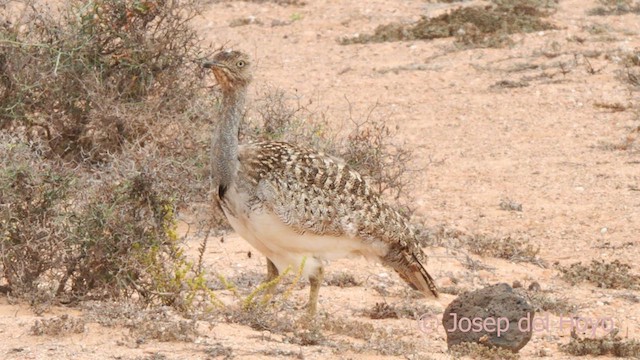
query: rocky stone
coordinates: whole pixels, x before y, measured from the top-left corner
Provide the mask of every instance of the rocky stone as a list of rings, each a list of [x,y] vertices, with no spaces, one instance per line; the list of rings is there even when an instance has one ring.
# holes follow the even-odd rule
[[[467,292],[461,295],[448,305],[444,313],[442,323],[446,331],[448,348],[466,342],[474,342],[506,349],[516,352],[523,348],[532,337],[531,325],[534,317],[534,309],[526,300],[514,292],[508,284],[503,283],[490,286],[471,292]]]

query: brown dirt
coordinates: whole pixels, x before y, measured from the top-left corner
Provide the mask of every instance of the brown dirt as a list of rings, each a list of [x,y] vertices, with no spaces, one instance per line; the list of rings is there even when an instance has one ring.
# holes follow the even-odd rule
[[[541,249],[538,255],[549,267],[469,255],[484,266],[469,268],[465,250],[446,246],[428,248],[431,272],[441,286],[474,289],[491,283],[520,281],[526,288],[536,280],[544,292],[577,305],[577,315],[591,319],[613,318],[623,337],[640,339],[640,303],[637,290],[601,288],[591,282],[567,283],[553,264],[564,266],[580,261],[588,265],[593,260],[631,264],[631,273],[640,273],[636,260],[640,252],[640,140],[634,140],[633,129],[640,125],[638,88],[625,81],[624,55],[640,48],[640,22],[637,15],[587,16],[587,11],[599,5],[597,1],[560,0],[557,11],[547,19],[560,29],[512,36],[513,45],[507,48],[473,49],[456,47],[454,39],[339,45],[338,38],[372,32],[379,25],[395,22],[413,23],[423,15],[436,15],[455,5],[411,0],[397,2],[386,0],[340,1],[318,0],[302,6],[284,6],[269,2],[217,2],[208,4],[197,25],[206,43],[223,44],[249,52],[257,61],[253,91],[272,85],[313,102],[337,127],[347,123],[350,102],[356,114],[364,115],[377,102],[376,115],[399,127],[400,135],[418,152],[413,166],[418,185],[412,193],[420,216],[428,228],[442,225],[470,234],[495,237],[527,238]],[[287,342],[287,336],[220,321],[197,323],[198,336],[191,342],[166,342],[139,338],[125,325],[106,326],[87,320],[84,333],[35,336],[31,330],[36,320],[67,314],[74,317],[87,316],[91,311],[74,307],[53,307],[39,317],[25,304],[15,304],[4,295],[0,297],[0,356],[6,359],[200,359],[232,357],[245,358],[404,358],[387,355],[361,339],[327,331],[324,345],[302,346]],[[417,321],[403,316],[372,320],[363,315],[378,303],[426,305],[439,315],[456,296],[445,294],[438,300],[408,299],[405,284],[386,268],[361,259],[335,261],[328,268],[329,275],[349,272],[359,285],[347,287],[323,286],[320,296],[320,310],[333,318],[367,323],[414,347],[408,358],[448,359],[444,328],[421,333]],[[232,233],[222,242],[210,241],[206,256],[207,270],[233,278],[243,274],[266,273],[262,256],[246,257],[251,247]],[[572,358],[557,347],[570,341],[570,327],[558,328],[559,313],[541,312],[536,315],[550,320],[549,330],[537,333],[521,353],[521,358]],[[191,234],[186,238],[189,252],[195,256],[200,238]],[[306,299],[308,288],[295,290],[293,300],[301,305]],[[522,212],[500,208],[505,199],[522,205]],[[259,19],[244,26],[228,26],[235,19],[252,17]],[[601,104],[621,104],[623,111],[612,111]],[[360,351],[344,343],[362,345]],[[383,286],[386,296],[375,290]]]

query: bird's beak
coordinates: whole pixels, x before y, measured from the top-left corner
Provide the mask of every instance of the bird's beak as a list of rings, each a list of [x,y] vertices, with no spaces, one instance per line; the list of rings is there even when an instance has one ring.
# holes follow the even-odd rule
[[[222,66],[222,64],[216,61],[212,60],[211,61],[207,61],[202,64],[203,68],[207,69],[211,69]]]

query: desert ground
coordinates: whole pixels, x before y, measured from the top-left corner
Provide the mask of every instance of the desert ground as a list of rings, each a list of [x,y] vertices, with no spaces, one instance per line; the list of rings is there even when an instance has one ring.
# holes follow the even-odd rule
[[[526,289],[536,281],[541,295],[566,307],[538,311],[536,316],[551,319],[547,330],[538,332],[520,352],[520,358],[577,359],[559,348],[570,341],[571,328],[558,326],[559,318],[573,315],[588,319],[613,319],[623,340],[640,340],[640,294],[637,287],[604,288],[589,280],[572,285],[558,269],[579,262],[589,266],[593,260],[631,264],[632,274],[640,274],[640,138],[640,84],[630,82],[625,58],[640,56],[640,15],[632,13],[606,16],[588,15],[590,10],[602,4],[595,0],[560,0],[547,20],[558,29],[510,35],[512,44],[496,48],[461,46],[454,37],[342,45],[340,39],[373,32],[377,26],[394,22],[410,24],[424,16],[433,17],[459,6],[481,5],[485,2],[440,3],[417,0],[313,0],[301,5],[266,1],[224,1],[207,3],[195,24],[204,42],[249,52],[256,67],[250,95],[254,97],[266,88],[279,88],[322,113],[333,126],[349,128],[352,119],[373,116],[396,130],[394,140],[413,150],[411,196],[415,219],[437,239],[424,249],[429,256],[428,269],[445,292],[437,300],[414,297],[399,277],[385,266],[360,259],[338,260],[327,266],[327,279],[349,273],[358,283],[354,286],[322,286],[319,303],[321,316],[348,324],[365,324],[371,336],[330,329],[323,330],[323,340],[314,345],[296,343],[290,333],[255,329],[246,324],[221,319],[196,321],[195,334],[186,341],[145,338],[124,324],[109,325],[97,315],[124,304],[89,303],[71,306],[56,305],[37,315],[28,304],[0,295],[0,357],[7,359],[152,359],[275,358],[450,359],[443,327],[423,329],[413,316],[375,320],[366,314],[380,302],[396,308],[423,309],[436,320],[459,291],[474,290],[490,284],[519,282]],[[266,274],[264,258],[233,232],[210,239],[204,258],[206,270],[234,280],[247,292]],[[526,243],[540,249],[534,260],[475,254],[464,247],[464,236]],[[84,330],[78,333],[34,335],[35,322],[65,315],[84,320]],[[180,228],[188,254],[195,257],[203,235],[187,226],[195,215],[183,212]],[[302,314],[309,286],[296,286],[290,300],[290,315]],[[594,328],[582,330],[579,336],[606,337],[606,329]],[[223,289],[218,291],[223,302],[233,303],[233,296]]]

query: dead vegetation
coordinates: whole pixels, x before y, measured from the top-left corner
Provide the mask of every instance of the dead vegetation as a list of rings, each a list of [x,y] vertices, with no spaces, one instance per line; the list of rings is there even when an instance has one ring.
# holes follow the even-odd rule
[[[205,353],[210,357],[216,359],[222,359],[226,360],[235,358],[232,348],[225,346],[219,343],[216,343],[205,350]]]
[[[338,341],[331,345],[333,346],[359,353],[372,351],[380,355],[393,356],[410,356],[416,353],[415,337],[408,340],[402,340],[403,331],[396,330],[390,331],[389,329],[379,328],[370,323],[354,320],[340,319],[326,319],[322,324],[322,329],[330,332],[336,335],[345,336],[354,339],[364,341],[364,343],[357,341]]]
[[[500,209],[507,211],[515,211],[522,212],[523,210],[522,204],[518,202],[512,200],[508,198],[503,198],[505,199],[501,199],[499,206],[500,206]]]
[[[415,302],[405,301],[397,304],[390,304],[386,302],[378,302],[373,307],[362,311],[362,315],[371,319],[387,319],[391,318],[396,319],[402,318],[411,319],[419,319],[422,315],[437,313],[434,309],[428,306]]]
[[[139,344],[144,343],[150,340],[156,340],[162,342],[194,342],[198,335],[195,321],[191,321],[180,319],[169,319],[161,313],[151,314],[146,315],[143,320],[132,322],[126,325],[130,331],[130,336],[135,339],[135,342]]]
[[[472,239],[474,240],[467,243],[466,246],[471,252],[483,256],[491,256],[517,262],[528,262],[542,264],[541,260],[538,256],[540,250],[539,246],[534,245],[525,237],[506,236],[500,237],[477,236]]]
[[[554,13],[555,1],[533,0],[522,0],[514,1],[492,0],[492,4],[484,7],[473,6],[457,8],[434,18],[425,17],[413,24],[406,24],[394,23],[378,26],[372,34],[363,34],[353,37],[345,37],[339,40],[342,45],[392,41],[423,40],[450,37],[455,37],[458,44],[462,46],[483,47],[501,47],[511,43],[510,34],[523,33],[556,29],[554,25],[541,19]]]
[[[569,343],[560,345],[561,351],[576,356],[600,356],[611,355],[616,357],[631,358],[635,359],[640,358],[640,342],[634,339],[624,339],[618,335],[620,329],[613,329],[606,335],[599,338],[582,338],[578,336],[574,329],[571,334],[571,338]]]
[[[355,279],[353,275],[347,272],[339,272],[341,273],[333,274],[327,278],[326,284],[330,286],[335,286],[343,288],[348,287],[354,287],[361,286],[362,282]]]
[[[536,312],[549,312],[558,315],[565,316],[568,314],[573,314],[578,310],[578,306],[572,303],[569,298],[556,295],[551,291],[544,291],[538,289],[539,285],[537,286],[531,286],[526,290],[522,288],[515,289],[515,291],[527,299]],[[533,282],[532,285],[537,283]]]
[[[607,289],[640,289],[640,276],[631,272],[631,266],[616,260],[611,262],[592,260],[591,264],[585,265],[580,262],[574,263],[567,267],[558,265],[557,268],[562,274],[562,278],[573,285],[586,281],[593,283],[599,287]]]
[[[631,13],[636,14],[640,14],[640,2],[636,0],[598,0],[600,5],[595,8],[589,10],[587,14],[594,16],[602,16],[623,15]]]
[[[419,240],[422,246],[443,246],[452,249],[465,249],[474,254],[482,256],[489,256],[504,259],[515,262],[529,262],[544,267],[546,266],[545,262],[539,258],[540,246],[531,243],[530,239],[524,235],[517,234],[502,236],[492,236],[480,234],[472,234],[453,228],[443,225],[425,229],[427,228],[420,229],[419,236]],[[468,263],[471,269],[482,264],[477,264],[469,257],[467,256],[460,261]]]
[[[135,298],[144,304],[169,305],[186,310],[212,296],[190,262],[184,257],[175,227],[178,208],[190,201],[206,199],[207,138],[201,135],[216,105],[199,79],[199,58],[205,53],[189,23],[198,12],[196,1],[128,3],[112,0],[88,1],[70,1],[55,11],[44,2],[23,2],[2,15],[0,30],[0,66],[2,70],[0,85],[0,145],[3,155],[0,161],[0,281],[14,297],[28,298],[33,305],[96,299]]]
[[[206,0],[209,2],[214,3],[218,3],[236,1],[243,1],[255,3],[263,3],[270,2],[283,6],[302,6],[306,5],[306,1],[296,0]]]
[[[64,336],[70,334],[74,334],[83,333],[85,330],[85,320],[81,318],[78,318],[66,314],[59,316],[46,319],[40,319],[35,321],[34,325],[30,328],[30,334],[38,336],[42,335],[55,336]]]
[[[512,351],[497,347],[490,347],[477,343],[465,342],[460,344],[452,346],[450,350],[451,353],[456,359],[466,357],[477,359],[502,360],[513,360],[520,359],[520,357],[517,353],[513,353]]]
[[[323,113],[312,108],[311,101],[304,103],[280,89],[268,89],[261,93],[255,101],[254,107],[246,113],[241,134],[242,139],[284,141],[306,146],[340,158],[364,176],[370,179],[373,187],[390,201],[394,202],[407,216],[413,213],[408,196],[413,184],[411,173],[418,170],[410,167],[415,151],[396,139],[399,128],[390,126],[383,116],[376,113],[377,105],[372,105],[362,117],[357,115],[349,102],[349,115],[341,121],[347,128],[337,129],[330,126],[328,120]]]

